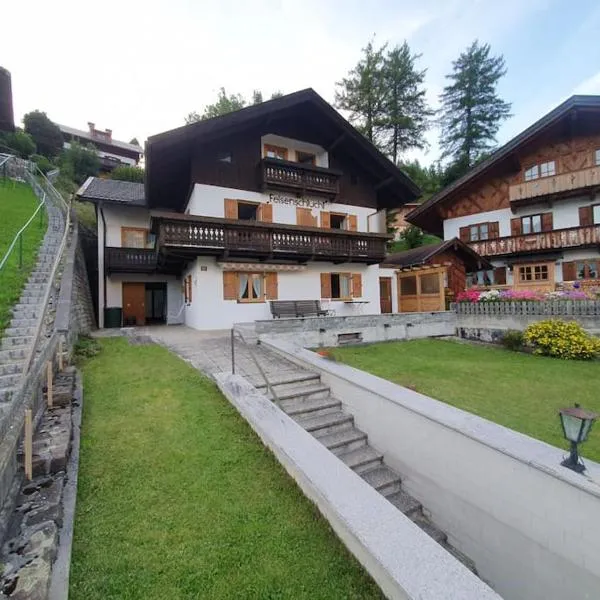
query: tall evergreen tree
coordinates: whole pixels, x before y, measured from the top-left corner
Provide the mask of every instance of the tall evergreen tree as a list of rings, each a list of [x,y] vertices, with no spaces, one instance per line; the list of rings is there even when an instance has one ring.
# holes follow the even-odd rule
[[[378,145],[380,141],[382,116],[384,108],[384,96],[383,73],[385,45],[378,49],[374,48],[372,40],[362,51],[363,55],[355,68],[350,71],[347,77],[336,83],[335,104],[337,108],[349,111],[349,120],[372,142]]]
[[[441,105],[441,130],[440,145],[443,151],[442,157],[452,160],[448,172],[451,178],[457,178],[476,163],[479,159],[493,148],[496,141],[495,137],[502,121],[509,117],[511,104],[503,100],[498,96],[496,88],[499,80],[506,72],[504,56],[491,56],[489,44],[480,45],[476,39],[471,45],[453,64],[453,71],[447,77],[451,83],[445,87],[440,97]]]
[[[442,180],[444,173],[439,164],[433,163],[428,166],[424,166],[416,159],[399,163],[399,168],[407,174],[417,185],[422,190],[421,200],[423,201],[428,199],[443,187]]]
[[[426,70],[418,70],[414,64],[422,55],[412,54],[406,40],[401,46],[397,46],[388,52],[384,59],[382,83],[384,92],[382,123],[383,150],[396,165],[402,152],[412,148],[422,149],[427,145],[424,136],[429,124],[428,120],[434,114],[426,102],[426,92],[423,86]]]

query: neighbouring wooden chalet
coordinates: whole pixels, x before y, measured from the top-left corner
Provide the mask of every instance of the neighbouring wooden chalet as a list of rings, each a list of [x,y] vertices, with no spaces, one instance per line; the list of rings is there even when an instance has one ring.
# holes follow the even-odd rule
[[[443,311],[448,305],[466,286],[467,272],[474,272],[491,268],[489,261],[481,257],[457,237],[443,242],[419,247],[389,255],[381,265],[383,274],[385,269],[392,269],[395,277],[397,304],[397,312]],[[392,312],[390,303],[390,310],[385,310],[382,303],[382,312]],[[392,285],[392,276],[388,275],[390,286]],[[382,302],[386,294],[382,293]]]
[[[146,148],[146,177],[144,186],[90,178],[78,192],[80,199],[95,203],[98,215],[99,325],[140,324],[152,322],[183,323],[199,329],[229,328],[233,323],[271,318],[270,300],[312,300],[338,315],[380,312],[379,265],[386,255],[386,211],[412,201],[420,195],[416,185],[310,88],[222,116],[149,137]]]
[[[95,148],[100,160],[100,168],[101,172],[110,172],[115,168],[119,166],[134,166],[138,164],[143,153],[143,149],[138,145],[125,142],[114,139],[112,135],[112,130],[106,128],[104,131],[97,129],[94,123],[89,122],[87,131],[59,124],[58,126],[64,138],[64,148],[70,147],[71,143],[76,142],[85,146],[91,145]]]
[[[599,286],[600,246],[600,96],[573,96],[503,146],[461,178],[406,215],[409,221],[446,239],[458,237],[477,253],[491,261],[493,268],[470,272],[467,278],[467,285],[553,290],[557,287]]]

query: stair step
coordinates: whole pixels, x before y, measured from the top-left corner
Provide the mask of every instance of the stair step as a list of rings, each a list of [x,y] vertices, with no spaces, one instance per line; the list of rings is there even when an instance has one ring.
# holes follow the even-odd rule
[[[400,477],[388,467],[383,465],[371,470],[361,473],[360,476],[370,485],[383,495],[386,496],[394,493],[400,491],[401,481]]]
[[[330,388],[326,386],[319,384],[320,385],[300,386],[288,390],[281,393],[276,389],[277,398],[281,402],[294,399],[305,399],[303,400],[325,398],[330,395]]]
[[[413,522],[419,526],[420,528],[437,542],[441,544],[447,541],[447,535],[436,526],[426,517],[421,513],[416,513],[409,516]]]
[[[408,516],[421,511],[422,507],[421,503],[419,502],[403,490],[399,491],[387,496],[385,498],[403,513]]]
[[[336,455],[365,446],[367,443],[367,435],[363,432],[353,427],[337,433],[318,435],[318,432],[314,434],[316,439]]]
[[[16,361],[10,362],[4,364],[0,364],[0,376],[21,373],[23,369],[23,361]]]
[[[356,472],[360,473],[367,470],[371,470],[382,465],[383,455],[367,445],[339,454],[338,456],[345,464]]]
[[[13,387],[2,389],[0,389],[0,402],[10,402],[15,391],[16,391],[16,387],[14,385]]]
[[[7,349],[0,350],[0,362],[12,362],[26,359],[26,350],[23,348],[16,348],[18,349],[6,350]]]
[[[316,373],[307,373],[292,376],[280,380],[270,381],[271,385],[275,388],[277,393],[287,391],[288,387],[293,387],[299,383],[314,382],[316,383],[320,381],[320,375]],[[255,388],[264,390],[267,387],[265,383],[261,383],[255,386]]]
[[[4,330],[4,335],[7,337],[14,337],[31,336],[35,335],[36,331],[36,327],[10,327]]]
[[[288,405],[280,407],[290,416],[304,415],[317,416],[332,413],[341,410],[341,402],[334,398],[328,398],[308,400],[299,399],[292,402],[288,400]]]
[[[337,432],[352,428],[353,416],[337,411],[332,413],[324,415],[312,417],[295,417],[296,422],[307,431],[311,433],[315,432],[319,432],[323,435]]]
[[[10,323],[11,328],[35,328],[37,324],[37,318],[33,317],[29,318],[25,317],[19,317],[13,316]]]
[[[40,304],[42,300],[42,296],[23,296],[23,294],[20,298],[17,306],[19,305],[23,306],[24,305],[35,305]]]
[[[21,373],[14,373],[10,374],[0,375],[0,389],[4,389],[9,388],[16,386],[20,379],[21,379],[22,375]]]
[[[446,541],[447,542],[441,542],[441,546],[445,549],[467,568],[476,575],[478,575],[475,563],[468,557]]]
[[[30,307],[24,308],[18,305],[13,309],[12,316],[13,319],[37,319],[40,314],[41,308],[34,307]]]
[[[33,336],[6,336],[2,338],[1,344],[2,348],[8,350],[23,346],[26,347],[30,345],[33,341]]]

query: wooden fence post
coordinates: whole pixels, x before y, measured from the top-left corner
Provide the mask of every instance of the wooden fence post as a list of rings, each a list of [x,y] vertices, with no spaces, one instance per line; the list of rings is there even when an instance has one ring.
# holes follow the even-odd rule
[[[58,345],[58,366],[59,372],[62,372],[64,367],[63,360],[63,343],[62,336],[59,340]]]
[[[24,464],[26,478],[30,481],[32,480],[32,444],[33,440],[32,421],[32,410],[28,408],[25,412],[25,441],[24,446],[25,466]]]
[[[53,408],[53,366],[52,361],[47,361],[46,365],[47,369],[47,404],[48,408]]]

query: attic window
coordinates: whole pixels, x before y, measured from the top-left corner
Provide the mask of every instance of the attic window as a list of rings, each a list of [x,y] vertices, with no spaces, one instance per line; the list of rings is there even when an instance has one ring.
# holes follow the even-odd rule
[[[232,161],[232,153],[229,151],[222,151],[217,154],[217,160],[220,162],[231,163]]]

